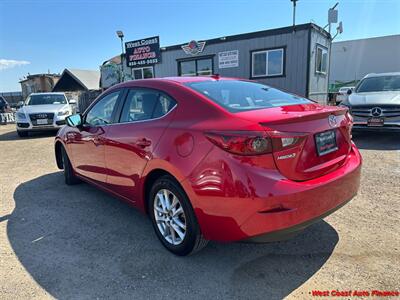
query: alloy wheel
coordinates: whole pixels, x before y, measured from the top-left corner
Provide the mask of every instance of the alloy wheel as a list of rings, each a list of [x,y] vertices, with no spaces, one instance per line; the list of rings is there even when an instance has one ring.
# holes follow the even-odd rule
[[[184,211],[181,203],[178,198],[174,193],[167,189],[162,189],[157,192],[154,201],[154,214],[157,227],[159,231],[165,240],[169,243],[176,246],[182,243],[185,238],[186,234],[186,219]]]

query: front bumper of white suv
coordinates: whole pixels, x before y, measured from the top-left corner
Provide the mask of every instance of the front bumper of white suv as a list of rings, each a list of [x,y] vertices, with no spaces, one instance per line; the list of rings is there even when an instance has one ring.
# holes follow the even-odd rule
[[[353,130],[359,130],[382,131],[400,131],[400,105],[359,105],[355,106],[349,107],[350,112],[353,118],[354,122]]]
[[[50,112],[44,112],[42,113],[37,113],[25,114],[24,113],[25,117],[23,117],[22,113],[16,113],[16,126],[18,131],[36,131],[57,130],[65,125],[65,119],[70,114],[62,115],[58,115],[58,113]]]

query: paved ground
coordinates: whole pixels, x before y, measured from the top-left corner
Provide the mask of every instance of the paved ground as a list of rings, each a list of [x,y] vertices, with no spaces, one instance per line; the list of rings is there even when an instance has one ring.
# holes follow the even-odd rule
[[[310,297],[311,290],[395,290],[399,290],[400,274],[400,236],[399,223],[400,201],[400,134],[364,134],[355,136],[355,141],[361,149],[364,159],[361,191],[358,196],[343,208],[295,238],[285,242],[259,245],[238,243],[228,244],[210,243],[208,247],[196,255],[184,258],[175,257],[164,249],[154,235],[149,221],[133,208],[86,184],[70,187],[64,186],[62,173],[55,166],[53,154],[53,135],[39,135],[25,139],[18,138],[11,125],[0,126],[0,299],[65,298],[132,298],[139,299],[170,298],[213,299],[227,298],[279,299],[284,297],[304,299]]]

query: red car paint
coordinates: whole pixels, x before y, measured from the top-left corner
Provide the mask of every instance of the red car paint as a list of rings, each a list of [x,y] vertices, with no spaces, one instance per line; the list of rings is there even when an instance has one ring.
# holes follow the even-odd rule
[[[214,80],[233,80],[228,78],[196,77],[178,77],[174,78],[138,80],[120,84],[107,90],[106,94],[119,89],[139,88],[152,88],[164,92],[176,100],[177,105],[164,117],[146,122],[125,123],[81,129],[66,126],[59,131],[55,142],[64,144],[76,175],[117,196],[146,212],[146,185],[148,178],[158,170],[166,171],[176,178],[188,195],[203,234],[207,239],[222,241],[236,241],[292,227],[319,217],[351,199],[358,192],[362,157],[351,140],[351,120],[343,108],[323,106],[315,103],[294,105],[235,113],[231,113],[217,105],[202,94],[186,86],[186,82]],[[259,155],[242,155],[231,153],[220,148],[213,139],[212,134],[220,132],[251,132],[270,138],[273,152]],[[338,150],[318,157],[313,134],[332,129],[327,121],[330,115],[335,115],[338,122],[335,127]],[[296,137],[296,143],[287,149],[278,144],[282,137]]]

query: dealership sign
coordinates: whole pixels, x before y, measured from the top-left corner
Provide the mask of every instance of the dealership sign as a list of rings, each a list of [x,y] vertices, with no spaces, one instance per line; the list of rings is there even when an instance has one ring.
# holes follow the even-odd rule
[[[159,41],[159,36],[149,38],[128,42],[125,43],[125,47],[127,60],[127,67],[140,67],[152,65],[156,64],[161,62],[161,57]]]
[[[227,68],[238,67],[239,65],[239,51],[237,50],[231,50],[229,51],[219,52],[218,55],[219,68]]]
[[[181,46],[184,52],[189,55],[196,55],[202,52],[203,52],[206,42],[199,42],[192,40],[186,45]]]

